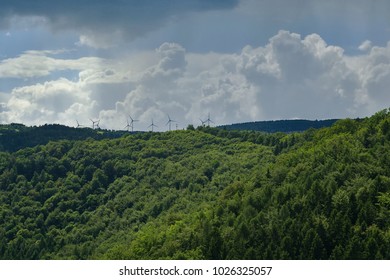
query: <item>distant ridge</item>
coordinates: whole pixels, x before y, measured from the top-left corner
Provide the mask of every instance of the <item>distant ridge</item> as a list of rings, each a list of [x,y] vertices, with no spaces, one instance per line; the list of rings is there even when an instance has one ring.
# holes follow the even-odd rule
[[[260,131],[272,133],[279,132],[284,132],[288,133],[293,132],[298,132],[307,130],[311,128],[317,129],[325,127],[329,127],[333,125],[333,124],[340,119],[315,120],[294,119],[296,120],[285,120],[265,121],[261,121],[241,123],[232,124],[228,125],[218,126],[218,128],[229,130],[243,130]]]
[[[117,138],[130,132],[124,131],[114,131],[86,128],[77,128],[56,124],[46,124],[42,126],[36,126],[30,127],[22,124],[13,123],[8,125],[0,125],[0,151],[14,152],[20,149],[28,147],[33,147],[37,145],[46,145],[49,141],[68,140],[85,140],[88,138],[96,139],[97,140],[109,138]]]
[[[77,128],[56,124],[48,124],[41,126],[36,126],[30,127],[22,124],[13,123],[8,125],[0,125],[0,151],[14,152],[20,149],[28,147],[33,147],[37,145],[46,145],[49,141],[68,140],[85,140],[91,138],[96,140],[117,138],[130,133],[139,133],[141,132],[118,131],[112,130],[85,128]],[[286,120],[250,122],[219,126],[216,128],[228,130],[238,130],[261,131],[270,133],[281,132],[287,133],[304,131],[310,128],[316,128],[329,127],[338,120],[336,119],[330,119],[328,120]]]

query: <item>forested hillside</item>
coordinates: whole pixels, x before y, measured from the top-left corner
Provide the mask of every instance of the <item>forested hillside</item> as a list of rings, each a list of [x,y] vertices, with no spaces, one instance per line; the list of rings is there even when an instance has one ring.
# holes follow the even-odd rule
[[[0,152],[0,259],[390,259],[390,111],[384,110],[371,117],[359,121],[346,119],[336,122],[332,127],[292,134],[231,131],[206,127],[161,133],[128,134],[116,139],[61,140],[11,153]]]

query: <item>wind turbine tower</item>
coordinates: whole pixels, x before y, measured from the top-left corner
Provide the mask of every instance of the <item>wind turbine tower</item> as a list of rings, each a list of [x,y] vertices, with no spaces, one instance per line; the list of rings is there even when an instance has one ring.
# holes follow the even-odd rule
[[[131,126],[128,119],[126,117],[127,125],[123,128],[127,129],[128,132],[129,130],[129,129]]]
[[[210,126],[210,122],[213,123],[214,123],[210,118],[210,113],[208,113],[208,119],[204,122],[207,122],[207,126]]]
[[[158,126],[154,124],[153,119],[152,118],[152,122],[151,125],[148,126],[148,128],[151,127],[151,131],[153,132],[153,128],[155,127],[159,127]]]
[[[133,119],[129,114],[129,118],[131,119],[130,125],[133,133],[134,123],[135,122],[140,120]]]
[[[98,128],[100,128],[99,125],[100,120],[95,121],[91,119],[90,119],[92,123],[92,129],[95,129],[95,127]]]
[[[81,128],[85,126],[79,124],[78,120],[76,120],[77,126],[76,128]]]
[[[168,116],[168,123],[167,121],[166,125],[169,125],[169,131],[171,131],[171,124],[172,122],[176,122],[176,121],[171,119],[169,115]]]

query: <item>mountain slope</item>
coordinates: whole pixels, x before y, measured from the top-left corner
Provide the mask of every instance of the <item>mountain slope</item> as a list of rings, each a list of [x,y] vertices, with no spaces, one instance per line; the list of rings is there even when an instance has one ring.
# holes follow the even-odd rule
[[[194,130],[128,135],[115,139],[74,141],[64,140],[0,155],[0,258],[5,259],[390,259],[390,254],[390,113],[386,110],[363,120],[340,120],[331,127],[302,133],[276,134],[230,131],[205,127]]]

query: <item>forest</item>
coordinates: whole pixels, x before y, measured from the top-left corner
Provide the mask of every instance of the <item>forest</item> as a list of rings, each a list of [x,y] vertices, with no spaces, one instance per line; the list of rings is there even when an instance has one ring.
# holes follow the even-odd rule
[[[165,132],[127,133],[113,137],[56,139],[48,142],[16,149],[3,149],[0,153],[0,259],[251,259],[390,259],[390,110],[385,109],[370,117],[357,120],[347,119],[338,120],[330,127],[291,133],[269,133],[254,131],[237,131],[218,128],[189,126],[186,130]]]

